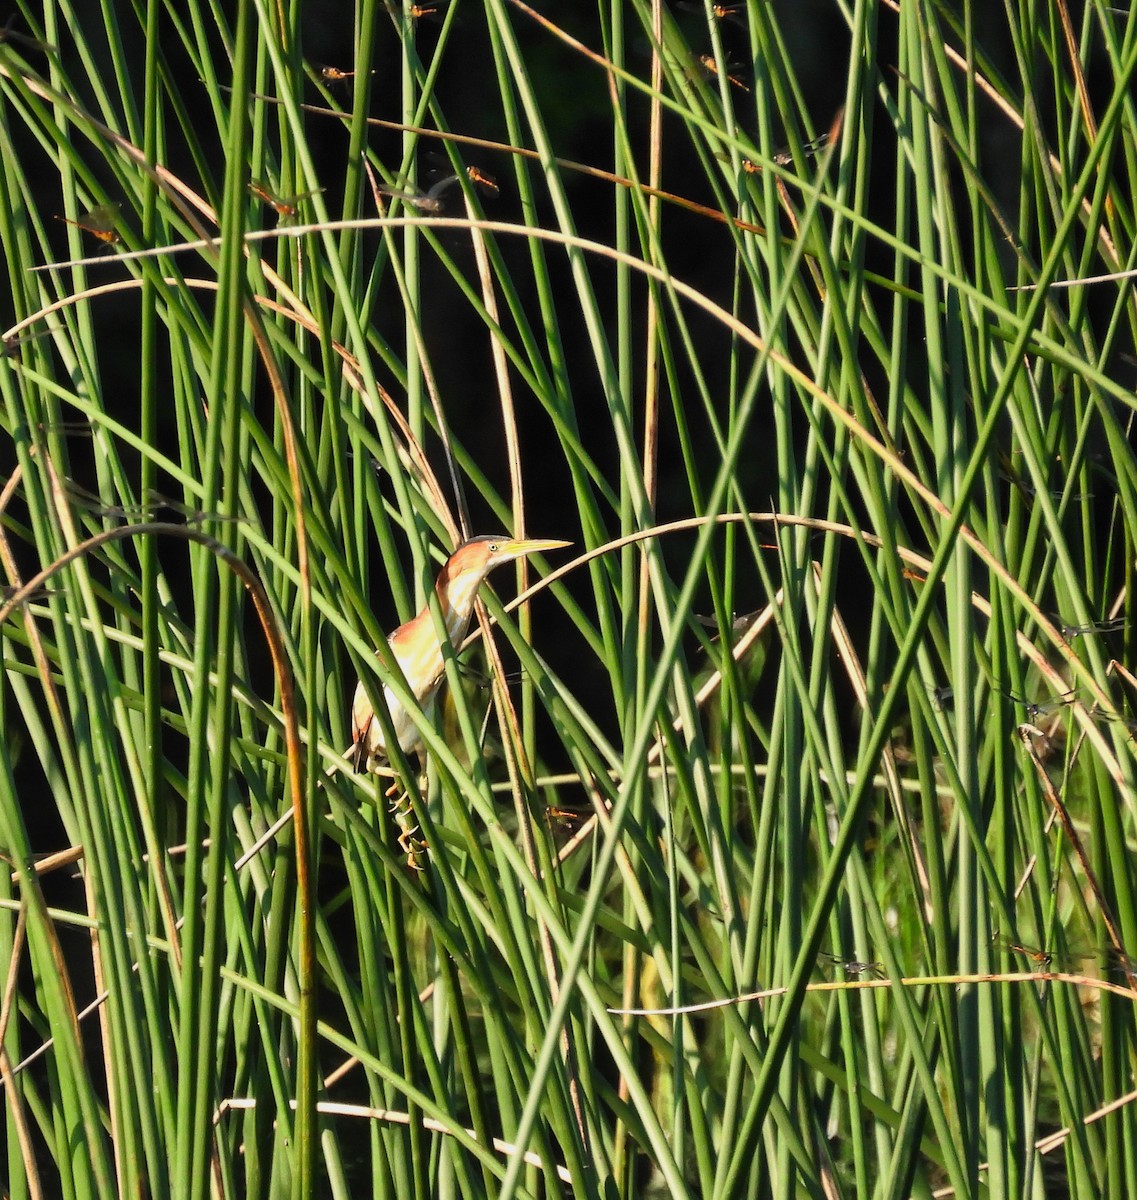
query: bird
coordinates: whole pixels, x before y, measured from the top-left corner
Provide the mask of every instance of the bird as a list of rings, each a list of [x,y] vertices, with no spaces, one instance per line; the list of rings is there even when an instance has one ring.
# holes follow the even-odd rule
[[[545,539],[516,540],[506,535],[479,535],[464,542],[449,556],[436,580],[435,591],[451,645],[459,647],[468,629],[477,595],[482,583],[494,568],[533,553],[566,547],[571,542]],[[400,626],[387,638],[388,646],[422,710],[430,714],[444,677],[444,652],[429,602],[416,617]],[[356,687],[352,708],[352,758],[355,769],[373,771],[377,763],[388,757],[383,724],[377,718],[361,681]],[[422,737],[413,719],[390,687],[385,684],[383,691],[393,731],[403,752],[422,751]]]

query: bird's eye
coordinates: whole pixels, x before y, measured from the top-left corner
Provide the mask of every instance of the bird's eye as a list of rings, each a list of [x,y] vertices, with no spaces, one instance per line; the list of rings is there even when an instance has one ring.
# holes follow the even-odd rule
[[[490,544],[489,549],[491,553],[496,553],[500,548],[498,543],[495,542]]]

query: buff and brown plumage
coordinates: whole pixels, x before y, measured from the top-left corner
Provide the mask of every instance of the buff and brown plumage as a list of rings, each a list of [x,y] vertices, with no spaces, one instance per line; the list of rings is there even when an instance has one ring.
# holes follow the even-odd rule
[[[556,540],[517,540],[504,535],[481,535],[462,544],[448,559],[435,582],[435,590],[451,644],[458,648],[466,634],[480,586],[492,569],[532,553],[564,547],[572,543]],[[444,677],[444,654],[429,603],[418,615],[398,628],[388,638],[388,644],[421,708],[430,712]],[[361,683],[356,688],[352,709],[353,757],[357,769],[371,769],[373,763],[387,757],[384,732]],[[399,747],[405,752],[421,749],[422,740],[414,721],[389,686],[384,686],[384,695]]]

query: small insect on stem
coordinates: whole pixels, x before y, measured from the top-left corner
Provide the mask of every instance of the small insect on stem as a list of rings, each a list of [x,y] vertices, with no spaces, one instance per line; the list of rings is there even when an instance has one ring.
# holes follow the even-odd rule
[[[747,632],[753,624],[763,613],[765,609],[757,609],[743,614],[732,613],[729,629],[733,640],[736,640]],[[716,617],[698,614],[692,614],[696,622],[705,628],[716,631],[714,636],[709,640],[713,643],[718,641],[719,624]]]
[[[1106,961],[1106,969],[1110,972],[1123,974],[1132,985],[1137,979],[1137,958],[1114,947],[1104,947],[1101,953]]]
[[[802,151],[806,157],[815,157],[830,141],[830,134],[828,131],[803,144]],[[775,152],[771,159],[774,163],[781,166],[792,165],[793,161],[793,151],[787,146]]]
[[[1099,633],[1106,633],[1124,630],[1127,619],[1123,616],[1105,619],[1099,622],[1092,622],[1082,625],[1063,624],[1059,630],[1068,641],[1084,635]]]
[[[546,809],[546,817],[550,825],[555,825],[567,830],[580,826],[586,818],[586,814],[576,810],[556,805],[549,805]]]
[[[801,149],[804,156],[808,158],[815,157],[831,140],[830,132],[826,132],[803,144]],[[789,146],[778,148],[771,156],[771,161],[778,166],[791,166],[793,162],[793,153]],[[755,174],[760,173],[762,169],[761,164],[757,163],[750,159],[746,158],[741,161],[742,170],[748,174]],[[915,576],[905,570],[905,576],[922,579],[922,576]],[[728,161],[727,155],[719,155],[720,160]]]
[[[496,198],[500,193],[500,189],[496,179],[476,166],[466,166],[467,177],[486,194]]]
[[[388,185],[380,185],[376,190],[381,194],[402,201],[422,213],[429,215],[438,215],[442,213],[444,206],[438,184],[425,193],[418,190],[399,189]],[[451,181],[443,181],[447,184]]]
[[[360,73],[355,70],[344,70],[331,65],[322,64],[312,66],[317,72],[320,80],[327,85],[329,89],[343,92],[347,91],[352,81],[358,77]],[[367,71],[365,75],[374,75],[375,71]]]
[[[300,203],[320,193],[324,189],[315,189],[289,197],[281,197],[272,192],[265,183],[254,179],[248,185],[249,191],[255,196],[271,206],[277,213],[281,222],[293,219],[298,213]]]
[[[746,5],[744,3],[722,4],[715,3],[710,6],[711,17],[717,22],[733,22],[743,29],[747,27],[745,16]],[[700,0],[679,0],[677,7],[685,11],[705,14],[706,10]]]
[[[847,959],[824,952],[821,957],[843,971],[847,976],[868,976],[875,979],[882,979],[886,978],[883,964],[878,961],[866,961]]]
[[[451,0],[433,0],[425,4],[412,3],[405,8],[400,4],[391,2],[384,5],[393,17],[404,17],[412,23],[416,23],[421,19],[427,19],[433,22],[438,23],[442,21],[446,6],[450,4]]]
[[[1029,720],[1035,720],[1050,714],[1063,707],[1074,704],[1078,698],[1079,690],[1073,689],[1048,701],[1034,702],[1010,692],[1000,690],[1000,694],[1013,701],[1024,706]]]
[[[56,215],[56,219],[62,222],[76,227],[96,238],[108,247],[118,244],[121,239],[115,228],[120,210],[119,205],[111,203],[98,206],[76,219]]]
[[[1009,939],[997,933],[993,940],[996,945],[1003,949],[1027,958],[1044,969],[1049,969],[1052,965],[1054,956],[1050,951],[1020,943]]]
[[[698,60],[709,76],[716,76],[723,74],[732,85],[745,92],[749,92],[749,87],[736,75],[731,73],[737,69],[728,61],[722,70],[713,56],[705,54],[699,56]]]
[[[939,686],[929,686],[929,692],[932,699],[933,707],[938,711],[944,711],[951,706],[954,696],[954,688],[950,685],[941,685]]]
[[[1137,959],[1117,947],[1111,945],[1096,947],[1071,947],[1061,954],[1052,954],[1027,946],[1008,944],[1007,948],[1023,954],[1042,964],[1048,969],[1084,972],[1091,963],[1101,962],[1105,974],[1125,976],[1131,987],[1137,980]]]
[[[438,180],[425,193],[416,188],[397,188],[381,184],[377,189],[379,193],[398,199],[425,214],[439,216],[446,208],[445,195],[461,181],[459,174],[451,173]],[[475,167],[466,167],[466,176],[483,191],[493,196],[499,195],[499,189],[495,179]]]

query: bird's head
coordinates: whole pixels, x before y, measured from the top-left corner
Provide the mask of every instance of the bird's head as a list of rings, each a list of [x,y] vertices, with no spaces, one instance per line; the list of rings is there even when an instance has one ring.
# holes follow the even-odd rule
[[[494,568],[532,553],[560,548],[572,545],[569,541],[541,539],[514,539],[506,535],[480,535],[465,542],[450,556],[438,580],[438,591],[453,605],[461,607],[466,597],[472,598],[483,580]]]
[[[504,535],[479,535],[462,544],[451,557],[449,565],[457,565],[461,571],[472,571],[483,576],[495,567],[532,553],[560,548],[571,545],[569,541],[538,539],[514,539]]]

